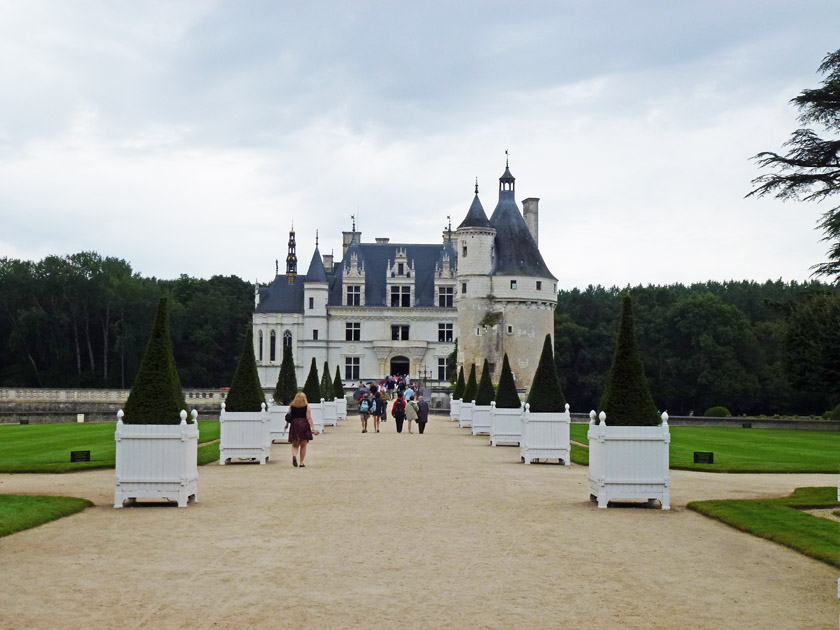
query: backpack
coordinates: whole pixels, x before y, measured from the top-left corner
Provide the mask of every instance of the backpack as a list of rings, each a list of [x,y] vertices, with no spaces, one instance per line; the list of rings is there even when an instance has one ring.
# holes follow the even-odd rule
[[[395,418],[403,417],[405,413],[405,404],[402,399],[398,399],[394,404],[392,414]]]
[[[369,402],[367,399],[363,399],[360,404],[360,412],[365,413],[369,411],[370,407]]]

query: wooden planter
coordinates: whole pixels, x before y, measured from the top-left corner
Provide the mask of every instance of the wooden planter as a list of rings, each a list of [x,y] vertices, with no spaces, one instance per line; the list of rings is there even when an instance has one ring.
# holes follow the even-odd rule
[[[336,415],[338,419],[346,420],[347,416],[347,400],[345,396],[340,398],[336,399]]]
[[[489,435],[490,433],[491,422],[490,415],[491,405],[477,405],[473,402],[472,418],[472,422],[471,426],[473,435]]]
[[[460,399],[456,400],[450,394],[450,421],[457,421],[459,418],[460,409],[462,402]]]
[[[220,457],[219,464],[224,465],[234,458],[243,459],[256,459],[262,465],[267,464],[270,457],[270,448],[272,440],[270,434],[270,416],[263,402],[259,412],[226,412],[225,403],[222,403],[220,422]]]
[[[458,422],[459,422],[459,428],[469,428],[472,426],[473,408],[473,402],[464,402],[463,400],[460,406]]]
[[[324,418],[324,400],[322,397],[320,403],[310,404],[308,405],[313,422],[314,428],[323,434],[325,425]]]
[[[185,411],[181,411],[181,422],[177,425],[156,425],[126,424],[122,422],[123,410],[118,410],[115,436],[116,444],[115,489],[114,508],[122,508],[125,500],[134,501],[139,498],[162,498],[177,500],[179,507],[186,507],[190,500],[197,503],[197,449],[199,432],[196,421],[197,411],[192,412],[193,424],[187,424]]]
[[[268,410],[269,416],[269,431],[270,439],[272,443],[277,440],[286,441],[288,438],[288,431],[286,427],[286,422],[285,417],[289,410],[289,405],[271,405]]]
[[[490,445],[495,446],[501,443],[514,443],[519,444],[521,440],[521,423],[524,410],[521,404],[519,408],[497,408],[494,400],[491,404]]]
[[[667,413],[662,413],[662,424],[658,426],[607,426],[605,413],[601,411],[599,424],[595,424],[595,412],[591,411],[588,435],[589,443],[589,470],[588,474],[590,498],[598,501],[598,508],[607,508],[609,501],[620,499],[646,499],[650,502],[658,500],[663,510],[669,509],[670,482],[669,465],[669,448],[670,438]]]
[[[330,401],[323,401],[324,409],[323,422],[325,426],[337,426],[337,405],[335,400]]]
[[[529,464],[536,460],[556,458],[566,465],[570,465],[570,420],[569,405],[565,404],[565,412],[542,413],[530,412],[530,405],[526,403],[521,422],[520,454],[523,463]]]

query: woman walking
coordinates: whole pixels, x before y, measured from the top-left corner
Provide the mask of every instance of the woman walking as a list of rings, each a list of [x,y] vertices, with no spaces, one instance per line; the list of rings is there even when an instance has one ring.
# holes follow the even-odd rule
[[[318,435],[319,431],[315,430],[306,395],[302,392],[298,392],[290,405],[288,417],[290,424],[288,441],[292,444],[292,462],[294,467],[305,467],[304,463],[308,442],[313,439],[313,435]],[[298,454],[301,459],[298,465]]]
[[[373,418],[373,424],[375,432],[379,433],[380,420],[382,415],[385,411],[385,403],[380,392],[375,392],[372,404],[371,414]]]
[[[408,423],[408,432],[413,434],[412,425],[412,421],[418,421],[418,406],[412,395],[409,398],[405,409],[406,419]]]

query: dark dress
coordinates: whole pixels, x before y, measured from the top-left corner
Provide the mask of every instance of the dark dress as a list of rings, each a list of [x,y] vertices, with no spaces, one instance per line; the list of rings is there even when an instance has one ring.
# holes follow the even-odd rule
[[[290,422],[289,435],[288,439],[289,443],[295,442],[308,441],[313,439],[311,428],[306,417],[308,406],[302,407],[289,407]]]

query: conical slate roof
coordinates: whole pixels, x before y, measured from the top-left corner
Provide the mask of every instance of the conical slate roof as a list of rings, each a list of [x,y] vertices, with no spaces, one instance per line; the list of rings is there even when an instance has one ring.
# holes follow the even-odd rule
[[[478,193],[476,192],[474,199],[465,218],[457,228],[474,227],[487,228],[491,227],[490,220],[489,222],[478,196]]]
[[[306,275],[306,282],[321,282],[325,283],[328,281],[325,268],[318,247],[316,246],[309,268]]]

